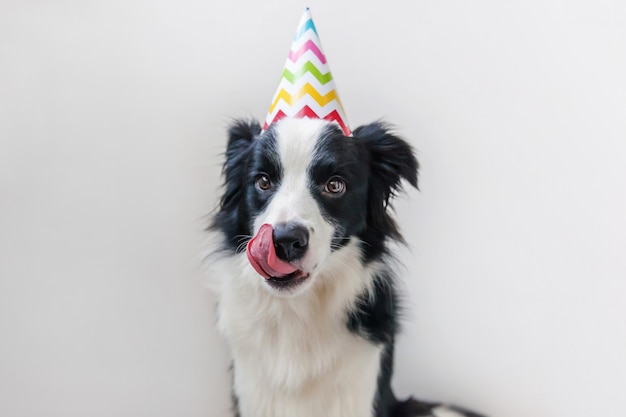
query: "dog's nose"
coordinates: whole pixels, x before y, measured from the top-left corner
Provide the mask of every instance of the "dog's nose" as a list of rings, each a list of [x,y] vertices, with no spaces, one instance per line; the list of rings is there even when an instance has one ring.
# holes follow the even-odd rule
[[[277,256],[281,259],[290,262],[294,261],[303,257],[307,251],[309,235],[308,230],[303,226],[299,224],[289,223],[276,225],[274,228],[273,238]]]

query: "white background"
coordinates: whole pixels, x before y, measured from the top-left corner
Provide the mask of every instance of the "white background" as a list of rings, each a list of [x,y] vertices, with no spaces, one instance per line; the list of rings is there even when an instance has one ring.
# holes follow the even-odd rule
[[[397,205],[398,217],[412,249],[401,251],[407,303],[404,333],[399,342],[395,385],[400,393],[464,404],[498,417],[626,416],[626,80],[626,5],[619,0],[486,0],[356,1],[311,1],[312,11],[352,127],[384,117],[417,147],[421,161],[420,192],[410,191]],[[230,400],[226,348],[213,328],[213,301],[201,287],[201,247],[208,214],[215,203],[225,128],[231,117],[264,118],[305,2],[295,1],[103,1],[0,1],[0,415],[5,417],[226,416]]]

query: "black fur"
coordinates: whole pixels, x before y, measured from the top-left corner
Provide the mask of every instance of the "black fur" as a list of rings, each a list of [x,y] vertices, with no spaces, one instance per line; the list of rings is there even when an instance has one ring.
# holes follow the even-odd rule
[[[255,121],[247,121],[239,120],[234,122],[228,131],[227,149],[225,153],[225,160],[222,170],[224,178],[224,190],[219,203],[219,210],[213,218],[210,228],[220,230],[228,240],[226,247],[236,251],[242,236],[250,236],[250,226],[246,224],[247,210],[245,206],[244,189],[253,141],[255,137],[261,130],[261,126]]]
[[[350,330],[361,335],[375,343],[391,344],[398,329],[398,299],[393,286],[393,278],[389,272],[377,276],[374,281],[372,293],[365,294],[361,295],[357,301],[355,309],[349,313],[347,324]]]
[[[370,172],[368,189],[367,212],[367,228],[358,236],[366,243],[364,247],[366,260],[378,259],[382,254],[386,253],[386,242],[388,238],[404,242],[395,220],[391,217],[390,201],[401,188],[401,179],[406,179],[413,187],[417,188],[417,177],[419,165],[412,149],[408,143],[393,134],[387,124],[377,122],[356,128],[353,134],[355,138],[361,142],[368,151]]]

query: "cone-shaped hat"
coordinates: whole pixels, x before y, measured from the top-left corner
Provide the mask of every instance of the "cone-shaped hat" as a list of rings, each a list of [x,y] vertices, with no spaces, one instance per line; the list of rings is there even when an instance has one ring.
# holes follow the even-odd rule
[[[272,100],[263,130],[267,129],[271,123],[275,122],[284,117],[323,119],[336,122],[341,128],[346,136],[352,135],[342,105],[339,99],[336,87],[319,38],[308,7],[306,9],[300,21],[296,35],[291,47],[277,90]]]

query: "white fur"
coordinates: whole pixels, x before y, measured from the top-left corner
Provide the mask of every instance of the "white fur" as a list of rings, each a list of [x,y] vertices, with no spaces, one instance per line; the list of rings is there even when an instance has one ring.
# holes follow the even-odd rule
[[[284,171],[282,183],[269,205],[254,221],[254,233],[265,223],[297,221],[307,226],[310,232],[309,250],[300,267],[311,274],[309,279],[286,297],[269,287],[250,265],[245,254],[234,255],[215,251],[209,262],[213,277],[220,277],[212,286],[218,295],[218,327],[229,343],[234,363],[234,392],[238,398],[241,417],[371,417],[382,348],[347,330],[347,313],[361,293],[370,287],[377,265],[364,266],[361,262],[358,242],[353,240],[341,249],[331,252],[330,244],[335,226],[326,222],[307,187],[306,168],[312,157],[315,138],[324,122],[300,120],[295,124],[290,121],[277,125],[279,152]]]

